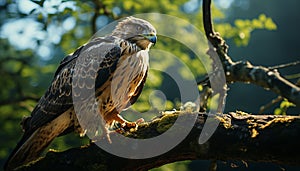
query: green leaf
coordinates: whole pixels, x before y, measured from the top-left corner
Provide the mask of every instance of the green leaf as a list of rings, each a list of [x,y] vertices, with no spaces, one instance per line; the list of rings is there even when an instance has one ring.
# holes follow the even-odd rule
[[[280,108],[284,108],[295,107],[296,105],[292,103],[285,99],[286,100],[282,101],[281,105],[280,103]]]
[[[286,115],[287,113],[288,108],[293,107],[297,106],[296,105],[290,102],[286,99],[284,99],[280,104],[279,108],[277,108],[274,110],[274,114],[277,115]]]
[[[275,24],[271,18],[268,18],[265,23],[265,28],[269,30],[276,30],[277,28],[276,24]]]

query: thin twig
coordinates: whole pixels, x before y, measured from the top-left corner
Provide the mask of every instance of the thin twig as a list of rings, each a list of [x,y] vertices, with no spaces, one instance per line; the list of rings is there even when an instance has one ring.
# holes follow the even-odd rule
[[[295,79],[300,78],[300,73],[296,73],[298,74],[285,75],[284,77],[287,79]],[[296,85],[297,85],[297,84],[296,83]],[[299,86],[299,85],[298,84],[298,86]]]
[[[283,100],[283,97],[282,96],[278,96],[278,97],[274,99],[270,102],[265,105],[261,106],[259,111],[258,114],[262,114],[263,112],[271,107],[282,100]]]
[[[233,62],[231,58],[227,53],[228,47],[224,40],[218,33],[214,32],[211,19],[211,11],[210,7],[211,3],[211,0],[203,0],[203,14],[204,28],[207,38],[213,47],[209,50],[213,50],[217,53],[220,60],[221,61],[226,74],[226,82],[229,83],[239,82],[255,84],[264,88],[272,91],[279,95],[284,97],[298,106],[300,106],[300,88],[294,84],[283,78],[277,70],[268,68],[263,66],[256,66],[252,65],[249,61],[241,61]]]
[[[297,61],[293,62],[285,64],[278,65],[270,67],[267,67],[272,70],[276,69],[280,69],[292,66],[295,66],[300,64],[300,61]]]

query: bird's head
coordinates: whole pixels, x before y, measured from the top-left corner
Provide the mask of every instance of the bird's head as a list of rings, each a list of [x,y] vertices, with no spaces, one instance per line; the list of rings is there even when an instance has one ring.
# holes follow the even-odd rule
[[[156,31],[154,27],[148,22],[144,20],[138,18],[132,17],[127,17],[126,19],[118,23],[118,24],[115,29],[112,33],[113,36],[116,36],[126,40],[132,43],[134,43],[140,48],[144,50],[149,48],[156,43],[157,38],[156,35]]]

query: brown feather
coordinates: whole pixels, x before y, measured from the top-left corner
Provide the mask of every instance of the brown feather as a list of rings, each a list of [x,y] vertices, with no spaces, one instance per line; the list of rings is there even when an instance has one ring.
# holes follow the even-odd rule
[[[43,151],[51,142],[56,137],[74,130],[83,134],[86,130],[79,125],[78,120],[85,119],[88,123],[94,119],[88,117],[99,110],[107,125],[115,121],[119,122],[124,126],[131,127],[135,127],[135,123],[124,120],[119,114],[124,109],[135,102],[140,94],[144,85],[146,79],[148,66],[148,53],[151,43],[145,37],[141,37],[142,34],[152,33],[156,33],[154,27],[147,21],[131,17],[119,23],[111,35],[94,39],[85,45],[79,48],[73,53],[64,58],[57,70],[50,86],[44,95],[40,100],[32,112],[30,117],[28,117],[21,122],[24,130],[24,134],[9,157],[4,167],[7,170],[11,170],[29,162],[37,159]],[[81,90],[96,90],[98,104],[86,105],[82,104],[82,110],[91,111],[78,118],[73,109],[73,104],[92,98]],[[74,102],[72,96],[78,100]],[[93,130],[91,131],[96,131],[97,124]]]

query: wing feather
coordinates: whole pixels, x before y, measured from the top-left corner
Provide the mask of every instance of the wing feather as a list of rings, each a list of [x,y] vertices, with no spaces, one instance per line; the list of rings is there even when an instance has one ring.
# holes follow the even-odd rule
[[[27,120],[23,127],[27,132],[31,132],[51,121],[67,110],[73,106],[72,95],[72,83],[74,70],[77,69],[78,71],[76,76],[83,78],[87,77],[87,81],[83,82],[83,86],[90,86],[90,88],[95,88],[94,86],[87,85],[89,84],[88,78],[95,80],[95,76],[96,78],[96,88],[102,85],[106,82],[109,77],[109,74],[115,70],[117,62],[120,57],[121,51],[119,44],[120,39],[113,37],[106,37],[102,38],[98,38],[93,40],[87,44],[77,49],[73,54],[69,55],[63,59],[55,74],[55,76],[50,86],[44,95],[39,101],[37,105],[32,112],[30,117],[25,120]],[[73,86],[80,86],[82,83],[73,83]],[[80,67],[75,68],[76,64]],[[95,81],[90,84],[95,84]]]
[[[68,110],[73,107],[72,96],[72,89],[73,73],[78,69],[79,77],[84,78],[88,76],[93,76],[97,78],[96,82],[97,82],[96,86],[89,88],[97,88],[107,81],[109,75],[115,68],[115,66],[120,57],[121,51],[120,42],[121,40],[115,37],[104,37],[102,38],[97,38],[76,50],[73,54],[69,55],[63,59],[55,73],[52,83],[44,95],[39,101],[29,117],[25,118],[21,123],[25,132],[20,140],[8,158],[5,164],[5,168],[11,167],[10,164],[15,165],[13,162],[24,162],[24,158],[25,154],[20,154],[14,158],[13,157],[19,153],[27,153],[28,151],[19,151],[31,136],[35,135],[35,131],[44,126]],[[90,75],[91,71],[95,71],[97,74]],[[30,151],[32,146],[28,146]],[[81,67],[76,68],[77,64]],[[16,161],[10,161],[12,160],[18,160]]]

